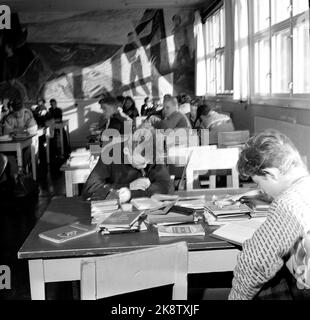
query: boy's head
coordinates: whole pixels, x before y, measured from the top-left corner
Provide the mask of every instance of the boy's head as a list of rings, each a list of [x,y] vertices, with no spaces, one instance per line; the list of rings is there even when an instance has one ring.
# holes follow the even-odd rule
[[[50,101],[50,105],[52,108],[56,108],[57,106],[57,101],[55,99],[51,99]]]
[[[111,116],[116,113],[119,103],[117,99],[113,97],[105,97],[98,101],[103,112],[107,118],[113,117]]]
[[[153,130],[148,128],[140,128],[133,133],[124,144],[124,153],[131,164],[134,168],[139,169],[143,169],[149,164],[153,164],[156,156],[156,145],[155,134]]]
[[[245,177],[251,177],[261,188],[264,192],[273,197],[277,196],[282,191],[287,188],[286,181],[294,180],[294,173],[299,169],[307,171],[305,166],[297,149],[288,137],[281,133],[275,130],[267,130],[256,135],[249,140],[240,155],[238,163],[238,170],[240,174]]]
[[[165,117],[168,117],[173,113],[178,110],[178,103],[176,98],[169,95],[165,95],[164,98],[163,105]]]

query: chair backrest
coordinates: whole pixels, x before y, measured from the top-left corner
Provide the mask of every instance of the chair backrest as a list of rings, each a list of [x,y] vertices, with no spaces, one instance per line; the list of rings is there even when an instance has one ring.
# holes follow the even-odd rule
[[[188,164],[186,172],[186,180],[187,190],[193,190],[194,171],[220,170],[229,169],[232,171],[232,186],[226,186],[228,187],[239,188],[239,175],[236,167],[239,157],[239,148],[217,149],[212,150],[208,149],[202,148],[194,151]],[[210,188],[215,188],[215,176],[211,174],[210,179]]]
[[[5,157],[5,155],[0,153],[0,179],[1,179],[8,163],[8,159],[6,155]]]
[[[219,148],[226,147],[236,146],[245,144],[248,140],[250,136],[250,134],[249,130],[246,130],[242,131],[222,132],[218,132],[218,146]]]
[[[186,242],[181,242],[168,245],[163,245],[152,248],[105,256],[86,259],[81,262],[81,300],[93,300],[146,289],[173,284],[173,289],[172,300],[187,300],[187,294],[188,251]]]
[[[203,153],[205,149],[206,150],[213,150],[217,149],[217,146],[213,145],[214,146],[203,146],[183,147],[177,147],[179,146],[173,147],[168,149],[167,162],[167,164],[171,164],[176,166],[178,167],[182,167],[186,165],[188,160],[189,155],[193,152],[198,153]]]

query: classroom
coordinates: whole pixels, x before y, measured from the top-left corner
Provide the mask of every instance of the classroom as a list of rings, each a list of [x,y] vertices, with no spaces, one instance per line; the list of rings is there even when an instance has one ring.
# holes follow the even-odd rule
[[[310,117],[310,0],[300,0],[4,0],[0,5],[0,240],[0,300],[101,300],[114,305],[114,315],[147,315],[147,307],[125,306],[128,301],[156,302],[158,298],[172,303],[176,300],[191,302],[182,312],[199,313],[199,302],[211,300],[310,300],[310,201],[309,197]]]

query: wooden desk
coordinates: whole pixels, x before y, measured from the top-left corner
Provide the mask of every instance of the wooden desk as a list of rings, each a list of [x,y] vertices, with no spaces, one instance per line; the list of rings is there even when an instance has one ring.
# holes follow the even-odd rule
[[[154,227],[150,227],[148,231],[128,234],[112,235],[102,235],[98,233],[94,234],[62,244],[56,244],[37,237],[41,232],[77,221],[90,222],[90,204],[78,198],[69,198],[59,197],[53,199],[47,210],[40,219],[18,252],[18,259],[28,259],[31,294],[32,299],[45,299],[45,283],[54,282],[80,280],[80,268],[81,260],[86,257],[113,254],[181,241],[187,241],[189,249],[189,273],[203,273],[232,271],[235,267],[239,250],[232,244],[210,237],[210,233],[214,231],[214,227],[205,226],[206,232],[206,237],[166,238],[159,238],[157,231]],[[205,194],[208,199],[213,195],[227,193],[234,194],[243,192],[243,188],[238,190],[212,190],[201,192],[183,192],[182,195]]]
[[[17,163],[18,167],[23,167],[23,155],[22,153],[25,148],[29,146],[31,147],[31,159],[32,171],[33,179],[36,180],[37,176],[37,169],[36,171],[38,148],[38,136],[36,133],[35,135],[31,135],[28,137],[20,139],[15,139],[8,141],[0,141],[0,152],[4,153],[9,152],[16,152],[17,158]]]

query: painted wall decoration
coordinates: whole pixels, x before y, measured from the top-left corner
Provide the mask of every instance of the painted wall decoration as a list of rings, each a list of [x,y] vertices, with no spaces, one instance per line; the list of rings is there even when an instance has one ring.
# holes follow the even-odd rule
[[[96,98],[103,94],[142,96],[158,96],[164,92],[163,83],[171,86],[174,95],[183,92],[194,93],[194,49],[193,22],[193,10],[162,9],[156,10],[131,9],[81,13],[20,13],[18,26],[20,35],[26,32],[22,50],[17,48],[12,35],[0,36],[0,53],[4,59],[0,69],[0,94],[9,87],[12,86],[21,92],[26,101],[35,101],[37,97],[41,95],[48,99],[56,97],[58,101],[65,101],[84,100]],[[8,53],[5,47],[6,43],[14,43],[14,57],[13,62],[18,60],[21,67],[17,73],[13,70],[4,74],[4,70],[9,64]]]

